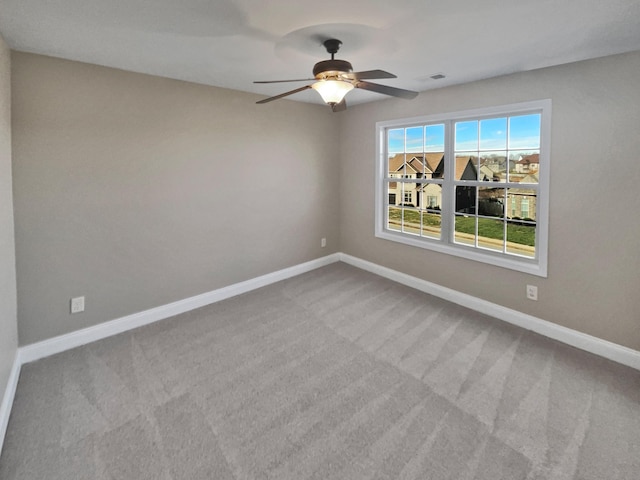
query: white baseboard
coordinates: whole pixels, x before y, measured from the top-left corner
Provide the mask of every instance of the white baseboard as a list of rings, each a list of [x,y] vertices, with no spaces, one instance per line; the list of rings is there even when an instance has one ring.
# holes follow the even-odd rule
[[[631,367],[640,370],[640,352],[590,335],[585,334],[497,304],[469,295],[342,253],[336,253],[318,259],[258,277],[203,294],[154,308],[19,348],[18,359],[20,365],[30,362],[155,322],[241,294],[336,262],[340,261],[449,301],[458,304],[575,347]]]
[[[624,365],[640,370],[640,352],[584,333],[543,320],[533,316],[432,283],[340,252],[340,261],[427,293],[523,328]]]
[[[106,322],[19,348],[19,355],[21,364],[27,363],[102,339],[149,324],[198,308],[275,283],[339,261],[339,254],[336,253],[301,264],[202,294]]]
[[[0,405],[0,454],[2,448],[15,395],[22,365],[68,350],[158,321],[238,295],[278,282],[339,261],[339,254],[335,253],[324,257],[215,290],[185,299],[82,329],[18,348],[5,392]]]
[[[0,405],[0,452],[1,452],[22,365],[61,352],[149,324],[293,277],[324,266],[340,261],[427,293],[485,314],[627,366],[640,370],[640,352],[480,299],[364,260],[342,253],[336,253],[318,259],[182,300],[39,342],[18,348],[5,392]]]
[[[5,391],[0,404],[0,453],[1,453],[5,436],[7,429],[12,406],[14,400],[19,378],[21,366],[19,351],[16,353]]]

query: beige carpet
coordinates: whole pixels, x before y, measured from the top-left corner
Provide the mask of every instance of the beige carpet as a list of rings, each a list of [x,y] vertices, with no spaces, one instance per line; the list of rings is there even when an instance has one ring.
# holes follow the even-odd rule
[[[142,479],[351,479],[515,480],[524,479],[637,480],[640,476],[640,373],[339,263],[190,313],[36,362],[23,367],[0,464],[2,480]]]

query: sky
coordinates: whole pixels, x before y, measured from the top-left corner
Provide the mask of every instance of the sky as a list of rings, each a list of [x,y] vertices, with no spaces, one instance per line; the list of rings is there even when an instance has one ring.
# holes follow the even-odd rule
[[[540,114],[523,115],[468,121],[459,121],[454,123],[455,135],[455,152],[475,152],[504,151],[517,149],[530,150],[540,149]],[[389,137],[388,154],[407,152],[415,153],[422,152],[443,152],[445,141],[445,124],[440,124],[429,125],[389,130]]]

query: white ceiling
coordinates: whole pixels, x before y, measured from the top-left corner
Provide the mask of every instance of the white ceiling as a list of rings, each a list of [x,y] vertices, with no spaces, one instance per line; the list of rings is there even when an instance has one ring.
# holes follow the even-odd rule
[[[145,73],[272,96],[299,87],[305,83],[254,85],[253,80],[295,79],[312,77],[311,69],[316,62],[330,58],[321,44],[323,38],[336,37],[344,42],[336,58],[350,60],[355,70],[382,69],[396,74],[398,78],[376,82],[419,91],[500,75],[640,49],[640,0],[238,0],[0,0],[0,31],[11,48]],[[353,104],[386,98],[378,94],[355,89],[347,98]],[[292,100],[322,103],[317,93],[311,90],[288,97]],[[428,78],[435,73],[445,73],[446,79],[436,81]]]

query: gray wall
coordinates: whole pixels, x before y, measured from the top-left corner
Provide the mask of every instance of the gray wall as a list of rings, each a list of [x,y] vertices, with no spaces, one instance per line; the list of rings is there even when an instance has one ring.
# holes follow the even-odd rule
[[[13,96],[14,176],[20,344],[26,344],[214,289],[337,251],[341,251],[631,348],[640,349],[639,311],[640,257],[637,252],[640,224],[634,218],[639,210],[640,92],[633,79],[640,77],[640,53],[636,52],[425,92],[413,101],[389,100],[353,107],[338,116],[320,106],[284,101],[256,107],[252,95],[21,53],[13,55]],[[553,100],[549,276],[545,279],[374,238],[374,142],[375,121],[541,99]],[[71,296],[87,295],[87,313],[70,316],[68,310]],[[525,284],[539,285],[539,302],[525,300]],[[329,248],[319,249],[320,236],[328,237]]]
[[[11,107],[10,50],[0,35],[0,403],[4,394],[17,349],[16,285],[16,272],[14,238],[13,203],[12,196]]]
[[[264,106],[254,104],[260,98],[254,95],[13,51],[13,124],[19,339],[23,345],[209,291],[317,258],[338,251],[338,149],[333,140],[338,132],[334,116],[322,106],[283,101]],[[69,298],[86,295],[86,313],[69,315]],[[328,247],[320,249],[320,237],[327,237]]]
[[[425,92],[412,102],[393,100],[367,104],[347,111],[341,134],[341,251],[483,299],[623,345],[640,350],[640,223],[637,217],[640,210],[640,91],[637,80],[640,76],[640,51]],[[550,210],[549,273],[546,279],[374,238],[374,154],[376,121],[520,102],[551,97],[553,103],[552,130]],[[525,299],[525,286],[528,282],[539,286],[539,302]]]

